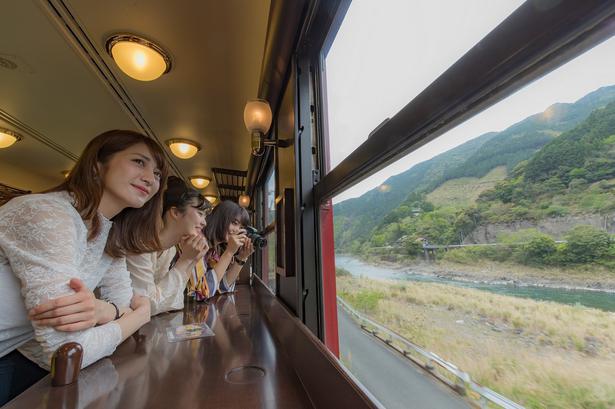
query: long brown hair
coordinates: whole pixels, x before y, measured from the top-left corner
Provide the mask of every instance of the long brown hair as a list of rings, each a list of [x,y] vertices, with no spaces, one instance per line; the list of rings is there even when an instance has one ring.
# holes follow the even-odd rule
[[[232,222],[237,219],[243,227],[249,225],[249,216],[246,210],[233,201],[227,200],[217,205],[212,212],[207,218],[207,224],[204,230],[205,236],[215,252],[221,256],[223,250],[226,246],[226,235]]]
[[[74,206],[83,219],[91,223],[88,240],[95,238],[100,233],[101,223],[98,215],[98,208],[103,194],[104,188],[98,169],[98,164],[106,164],[113,155],[134,145],[144,143],[153,155],[161,174],[160,181],[160,187],[156,194],[140,208],[125,208],[112,219],[113,224],[108,237],[105,250],[111,257],[119,257],[129,253],[141,253],[157,251],[161,248],[158,236],[160,225],[160,216],[162,209],[162,192],[164,191],[169,170],[161,147],[152,139],[140,133],[128,130],[111,130],[98,135],[88,143],[79,159],[64,182],[48,191],[68,191],[74,199]]]

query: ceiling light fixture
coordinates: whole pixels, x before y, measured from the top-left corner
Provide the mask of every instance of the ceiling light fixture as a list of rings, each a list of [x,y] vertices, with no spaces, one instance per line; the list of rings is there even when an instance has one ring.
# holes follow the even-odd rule
[[[11,146],[24,138],[16,132],[6,129],[0,127],[0,148],[7,148]]]
[[[214,195],[204,195],[204,196],[211,204],[215,204],[218,198]]]
[[[171,139],[166,141],[166,143],[169,147],[172,153],[177,157],[181,159],[188,159],[194,156],[197,152],[201,150],[201,146],[196,142],[185,139]]]
[[[171,59],[168,54],[158,45],[148,40],[141,37],[129,34],[112,35],[107,41],[106,46],[107,51],[122,71],[129,76],[134,79],[142,81],[151,81],[170,71],[172,66]]]
[[[190,181],[193,186],[198,189],[203,189],[208,186],[211,181],[211,178],[207,176],[202,176],[196,175],[194,176],[190,176]]]

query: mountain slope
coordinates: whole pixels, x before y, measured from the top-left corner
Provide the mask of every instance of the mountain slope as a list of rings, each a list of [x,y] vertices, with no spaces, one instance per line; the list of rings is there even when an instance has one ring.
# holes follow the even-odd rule
[[[378,188],[372,190],[357,198],[347,200],[334,206],[334,218],[336,248],[350,251],[349,244],[367,240],[374,228],[382,222],[386,215],[405,201],[411,193],[432,191],[446,181],[462,177],[472,177],[481,178],[497,166],[506,166],[509,172],[522,161],[530,158],[539,150],[563,132],[573,127],[588,117],[591,112],[606,105],[610,101],[615,100],[615,85],[601,88],[585,96],[574,103],[556,103],[543,112],[529,117],[500,132],[493,132],[482,135],[435,157],[412,167],[403,173],[390,177]]]

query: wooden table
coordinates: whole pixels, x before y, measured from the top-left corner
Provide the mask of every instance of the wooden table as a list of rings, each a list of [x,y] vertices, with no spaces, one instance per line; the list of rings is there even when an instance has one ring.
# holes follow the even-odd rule
[[[134,408],[312,408],[311,403],[298,378],[273,337],[255,296],[254,290],[246,286],[239,286],[235,295],[221,296],[210,304],[190,302],[183,311],[162,314],[155,317],[136,334],[120,345],[112,356],[102,360],[81,371],[78,383],[62,387],[51,387],[49,375],[3,407],[8,409],[25,408]],[[166,334],[166,327],[205,321],[210,324],[216,336],[201,339],[170,343]]]

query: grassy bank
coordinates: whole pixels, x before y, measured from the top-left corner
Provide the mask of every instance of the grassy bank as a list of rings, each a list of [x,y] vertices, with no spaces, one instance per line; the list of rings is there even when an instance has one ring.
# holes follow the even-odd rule
[[[338,294],[360,311],[410,340],[434,352],[470,373],[475,380],[530,408],[604,408],[615,407],[615,384],[612,377],[615,372],[615,314],[582,307],[514,298],[475,290],[438,284],[418,283],[403,283],[342,276],[337,279]]]

